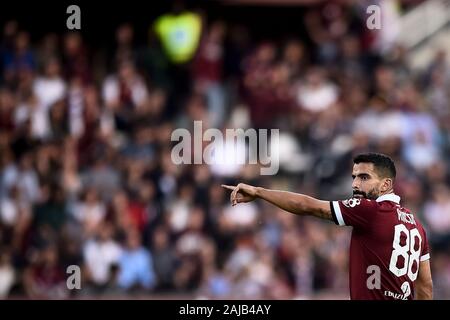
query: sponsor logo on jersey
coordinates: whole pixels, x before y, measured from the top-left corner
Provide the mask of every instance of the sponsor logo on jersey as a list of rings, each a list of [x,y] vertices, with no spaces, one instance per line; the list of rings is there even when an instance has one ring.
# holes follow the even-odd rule
[[[405,281],[401,286],[402,293],[394,293],[388,290],[384,291],[384,295],[390,297],[395,298],[393,299],[407,300],[411,293],[411,290],[409,282]]]

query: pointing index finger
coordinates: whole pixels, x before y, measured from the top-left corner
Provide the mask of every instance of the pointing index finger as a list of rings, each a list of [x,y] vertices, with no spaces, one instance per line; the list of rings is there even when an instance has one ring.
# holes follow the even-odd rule
[[[233,191],[235,188],[235,186],[231,186],[222,184],[221,186],[226,189],[231,190]]]

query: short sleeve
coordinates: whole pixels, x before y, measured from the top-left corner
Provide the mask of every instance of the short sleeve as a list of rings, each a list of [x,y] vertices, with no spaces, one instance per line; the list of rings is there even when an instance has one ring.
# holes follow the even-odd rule
[[[420,261],[425,261],[430,259],[430,252],[429,245],[425,229],[422,226],[423,238],[422,250],[421,252]]]
[[[363,228],[369,225],[370,221],[374,216],[377,210],[377,202],[367,199],[351,198],[351,199],[336,201],[331,201],[330,204],[333,219],[336,224],[342,226],[352,226],[356,228]]]

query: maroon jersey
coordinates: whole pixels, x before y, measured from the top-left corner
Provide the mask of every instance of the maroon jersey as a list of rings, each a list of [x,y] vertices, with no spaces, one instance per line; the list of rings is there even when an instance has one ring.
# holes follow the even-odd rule
[[[351,299],[414,299],[414,283],[418,275],[420,261],[424,261],[430,259],[428,242],[424,228],[414,215],[400,205],[400,197],[394,194],[381,195],[377,200],[354,198],[347,200],[330,202],[332,214],[335,223],[342,226],[353,226],[350,248],[349,272],[350,292]]]

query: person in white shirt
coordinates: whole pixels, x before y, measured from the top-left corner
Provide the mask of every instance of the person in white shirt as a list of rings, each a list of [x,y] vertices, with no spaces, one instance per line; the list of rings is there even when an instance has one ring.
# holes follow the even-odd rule
[[[106,285],[110,279],[111,274],[111,270],[114,265],[117,265],[122,254],[122,248],[113,238],[113,226],[109,223],[105,222],[99,229],[97,238],[88,240],[84,247],[83,252],[84,258],[86,265],[86,269],[88,272],[88,277],[93,285],[99,287]]]

